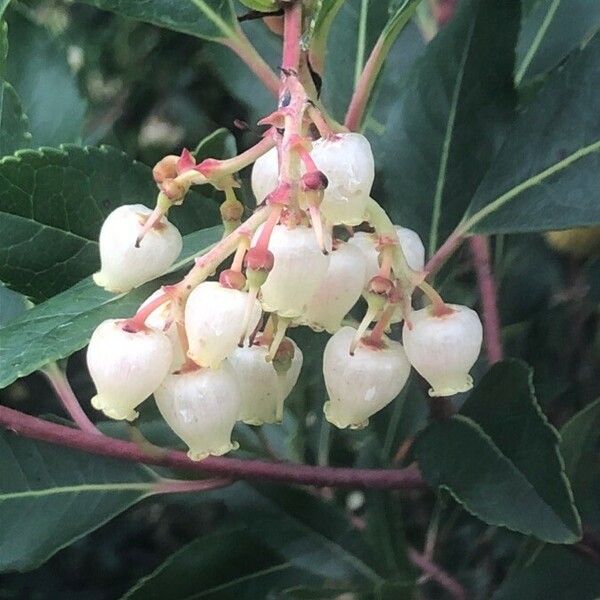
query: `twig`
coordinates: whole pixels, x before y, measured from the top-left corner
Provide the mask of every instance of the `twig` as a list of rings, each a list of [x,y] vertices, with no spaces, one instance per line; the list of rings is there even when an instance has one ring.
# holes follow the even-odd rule
[[[190,480],[184,480],[164,479],[158,482],[154,487],[153,493],[187,493],[207,491],[229,486],[235,482],[231,479],[227,478],[214,478],[212,479]]]
[[[419,568],[434,581],[447,591],[451,596],[457,600],[467,600],[468,596],[462,585],[447,573],[438,565],[430,560],[413,548],[409,547],[407,551],[408,557],[411,563]]]
[[[46,365],[41,371],[48,381],[66,411],[81,430],[94,435],[103,435],[87,416],[83,410],[71,387],[64,371],[59,367],[57,363],[53,362]]]
[[[135,443],[89,433],[33,417],[4,406],[0,406],[0,425],[18,435],[76,449],[93,454],[112,457],[128,461],[171,468],[184,471],[205,473],[233,479],[255,479],[321,487],[327,486],[357,489],[365,488],[388,489],[424,489],[426,485],[417,469],[413,467],[402,469],[363,469],[324,467],[297,464],[215,457],[211,457],[198,462],[191,461],[184,452],[170,450],[149,454]]]
[[[497,302],[497,289],[491,266],[491,257],[488,239],[484,236],[477,235],[469,238],[469,243],[477,279],[481,302],[484,331],[484,342],[489,363],[493,364],[501,360],[503,356],[499,313]]]

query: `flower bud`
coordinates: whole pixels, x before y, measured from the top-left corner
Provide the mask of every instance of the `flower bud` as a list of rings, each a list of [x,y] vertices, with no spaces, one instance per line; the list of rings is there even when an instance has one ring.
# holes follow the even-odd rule
[[[219,456],[237,448],[239,444],[231,442],[231,434],[239,413],[241,402],[240,390],[234,371],[225,360],[218,370],[201,369],[171,374],[163,382],[154,394],[157,405],[164,419],[171,428],[189,447],[188,456],[193,460],[201,460],[210,455]]]
[[[139,415],[134,409],[153,393],[167,375],[173,359],[173,352],[170,340],[164,333],[151,329],[134,332],[125,331],[122,327],[123,320],[106,320],[97,327],[90,340],[87,352],[87,364],[98,393],[91,400],[92,406],[112,419],[132,421]]]
[[[171,342],[173,353],[173,359],[170,367],[169,372],[173,372],[179,369],[185,363],[186,358],[180,338],[176,322],[171,320],[171,306],[170,301],[163,304],[156,309],[147,317],[145,322],[146,326],[151,328],[157,331],[165,333]],[[146,299],[139,309],[142,308],[164,293],[160,288]]]
[[[413,230],[399,226],[394,226],[398,236],[400,245],[410,268],[415,271],[423,271],[425,263],[425,248],[418,234]],[[348,242],[358,247],[363,253],[366,259],[367,263],[365,278],[365,284],[378,273],[379,268],[377,246],[377,235],[358,231]]]
[[[157,225],[148,231],[141,241],[140,245],[136,248],[136,242],[142,231],[145,221],[153,211],[142,205],[124,205],[114,210],[107,218],[102,226],[99,239],[101,263],[101,270],[93,275],[95,283],[111,292],[124,293],[164,274],[178,257],[182,248],[182,239],[180,233],[165,217],[161,218]]]
[[[477,360],[482,345],[482,325],[476,312],[465,306],[449,304],[448,308],[452,311],[440,316],[434,316],[431,306],[411,313],[412,330],[405,324],[403,330],[403,341],[406,353],[412,365],[431,385],[430,396],[447,396],[470,390],[473,384],[472,379],[468,372]]]
[[[270,150],[256,160],[252,168],[251,181],[252,190],[256,199],[257,205],[262,203],[270,193],[272,193],[278,186],[278,178],[279,168],[278,151],[276,147]]]
[[[261,289],[261,299],[264,310],[278,313],[282,318],[297,318],[303,314],[308,303],[325,276],[329,262],[329,256],[322,253],[317,243],[313,230],[305,226],[289,229],[284,225],[276,225],[273,229],[269,243],[269,249],[274,257],[274,265]],[[254,243],[259,239],[262,227],[255,234]]]
[[[366,219],[366,210],[370,192],[374,179],[374,159],[369,142],[363,135],[356,133],[343,133],[327,138],[321,138],[314,143],[311,155],[317,166],[327,176],[328,184],[325,190],[321,210],[325,218],[333,224],[358,225]]]
[[[390,340],[384,337],[381,345],[376,347],[362,343],[358,345],[353,355],[348,352],[356,332],[355,328],[343,327],[327,342],[323,360],[323,371],[329,399],[324,406],[324,412],[327,420],[339,428],[347,428],[358,429],[366,426],[370,417],[391,402],[400,392],[406,383],[410,372],[410,365],[401,344]]]
[[[342,320],[358,300],[363,289],[366,266],[366,260],[358,247],[346,243],[340,242],[330,255],[330,259],[328,269],[324,279],[308,304],[302,321],[317,331],[325,330],[332,333],[338,330]]]
[[[185,311],[185,325],[189,346],[188,356],[199,365],[215,369],[219,367],[222,361],[234,351],[244,333],[244,318],[248,297],[247,293],[239,290],[223,287],[217,282],[205,282],[194,288],[187,301]],[[257,325],[261,315],[261,309],[258,301],[254,301],[248,330],[253,330]]]
[[[153,177],[156,183],[161,184],[166,179],[171,179],[177,177],[177,164],[179,160],[179,156],[175,155],[167,155],[155,164],[152,171]]]

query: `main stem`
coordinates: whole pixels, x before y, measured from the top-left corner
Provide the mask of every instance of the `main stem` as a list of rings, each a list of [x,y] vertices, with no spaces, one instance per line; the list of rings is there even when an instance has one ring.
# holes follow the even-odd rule
[[[393,469],[365,469],[322,467],[308,465],[215,457],[211,457],[198,462],[191,461],[184,452],[166,449],[149,455],[136,443],[93,434],[31,416],[4,406],[0,406],[0,425],[15,434],[97,455],[107,456],[127,461],[170,468],[181,471],[215,475],[232,479],[262,480],[321,487],[396,489],[423,489],[425,484],[417,468]]]

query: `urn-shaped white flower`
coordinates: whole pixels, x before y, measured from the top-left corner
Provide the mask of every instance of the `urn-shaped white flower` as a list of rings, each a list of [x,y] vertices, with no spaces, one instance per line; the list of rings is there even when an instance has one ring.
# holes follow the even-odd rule
[[[261,289],[261,300],[264,309],[269,312],[275,312],[282,317],[297,318],[303,314],[309,301],[324,278],[328,269],[329,257],[321,252],[312,229],[303,225],[289,229],[284,225],[276,225],[270,237],[269,250],[274,255],[274,265]],[[262,231],[260,227],[254,237],[255,242]]]
[[[171,342],[164,333],[151,329],[134,332],[125,331],[122,327],[124,320],[107,320],[100,324],[91,337],[87,352],[87,364],[98,393],[91,400],[92,406],[112,419],[131,421],[139,415],[134,409],[153,393],[167,375],[173,358]]]
[[[225,360],[219,369],[215,370],[201,368],[196,370],[172,374],[167,377],[154,394],[157,405],[164,419],[171,428],[189,447],[188,456],[193,460],[201,460],[209,455],[219,456],[237,448],[238,444],[231,441],[231,434],[240,411],[241,397],[237,379],[230,365]]]
[[[363,135],[356,133],[341,133],[328,138],[321,138],[314,143],[311,155],[317,166],[327,177],[328,182],[320,208],[323,215],[330,223],[335,224],[358,225],[366,219],[366,209],[374,178],[374,159],[369,142]]]
[[[136,242],[146,220],[152,212],[148,207],[141,205],[122,205],[109,214],[101,229],[99,240],[101,263],[101,270],[93,275],[95,283],[111,292],[120,293],[126,292],[165,273],[179,256],[182,248],[182,239],[178,230],[163,216],[157,225],[149,230],[136,248]]]
[[[145,322],[146,326],[161,332],[165,333],[171,342],[173,351],[173,358],[170,369],[170,373],[178,370],[185,362],[186,358],[181,341],[177,325],[174,321],[171,321],[170,300],[157,308],[147,317]],[[160,288],[147,298],[141,306],[140,309],[144,307],[164,293]]]
[[[399,226],[394,226],[398,236],[399,242],[408,264],[415,271],[423,271],[425,263],[425,248],[418,234],[414,230]],[[377,237],[373,234],[362,232],[357,232],[348,242],[354,245],[362,251],[366,260],[365,285],[377,274],[379,267],[376,243]]]
[[[268,195],[275,190],[278,184],[278,175],[279,165],[277,148],[273,148],[267,152],[256,160],[253,166],[251,176],[251,187],[256,200],[257,205],[263,202]]]
[[[250,425],[258,425],[281,422],[283,415],[283,403],[296,383],[300,372],[303,358],[300,350],[292,340],[285,338],[294,348],[293,359],[286,370],[277,370],[272,362],[267,362],[268,347],[257,344],[250,347],[237,348],[228,360],[235,372],[239,383],[242,396],[242,401],[239,419]]]
[[[358,300],[363,289],[365,277],[366,259],[358,247],[340,241],[331,253],[327,272],[323,280],[307,305],[305,314],[301,321],[318,331],[325,330],[334,334],[340,327],[342,320]]]
[[[355,328],[343,327],[327,343],[324,354],[323,369],[329,400],[324,406],[324,412],[327,420],[339,428],[349,427],[355,429],[366,426],[370,417],[388,404],[400,393],[408,378],[410,371],[410,365],[401,344],[390,340],[384,337],[380,347],[374,347],[360,343],[356,349],[354,355],[350,355],[350,346],[356,332]]]
[[[431,385],[430,396],[448,396],[471,389],[473,384],[469,371],[479,357],[482,341],[482,324],[476,312],[465,306],[450,304],[446,306],[453,311],[439,316],[434,315],[431,306],[411,313],[412,330],[405,324],[403,330],[403,340],[405,351],[412,365]]]
[[[222,287],[219,282],[205,282],[194,288],[187,301],[185,311],[185,328],[189,345],[188,356],[199,365],[215,369],[219,367],[222,361],[234,351],[244,333],[244,316],[249,299],[247,293],[240,290]],[[261,309],[258,301],[252,300],[253,304],[248,330],[252,331],[257,325],[261,315]]]

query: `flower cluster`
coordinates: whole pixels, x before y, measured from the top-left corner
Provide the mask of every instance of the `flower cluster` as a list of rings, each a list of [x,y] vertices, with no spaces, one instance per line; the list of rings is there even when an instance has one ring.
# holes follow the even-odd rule
[[[472,387],[469,371],[479,355],[483,331],[477,314],[467,307],[446,304],[425,280],[423,243],[413,230],[393,225],[371,194],[376,169],[369,141],[361,134],[330,130],[323,118],[311,120],[313,108],[294,74],[290,76],[280,109],[261,122],[271,126],[257,146],[227,161],[208,159],[198,164],[188,152],[164,158],[153,170],[160,192],[154,212],[140,205],[119,207],[105,221],[100,236],[101,268],[94,280],[109,291],[123,293],[167,272],[181,251],[181,236],[166,217],[170,206],[181,203],[191,184],[211,184],[226,194],[221,210],[226,232],[222,240],[202,257],[180,283],[162,288],[146,300],[133,318],[104,321],[95,331],[88,346],[88,366],[98,391],[91,404],[111,418],[133,420],[138,406],[152,394],[164,419],[189,448],[190,457],[197,460],[236,448],[230,437],[237,420],[253,425],[281,422],[284,402],[297,381],[302,365],[302,352],[286,334],[289,328],[305,326],[332,334],[324,352],[323,371],[329,398],[324,407],[325,418],[337,427],[363,428],[371,416],[392,401],[406,384],[412,366],[431,384],[430,395],[452,395]],[[243,207],[234,194],[238,183],[234,173],[253,162],[251,182],[258,209],[242,224]],[[344,320],[362,296],[368,306],[363,320],[354,326]],[[420,289],[432,302],[423,309],[412,310],[414,290]],[[403,322],[402,344],[387,337],[392,323]],[[213,280],[208,280],[231,253],[234,260]]]

